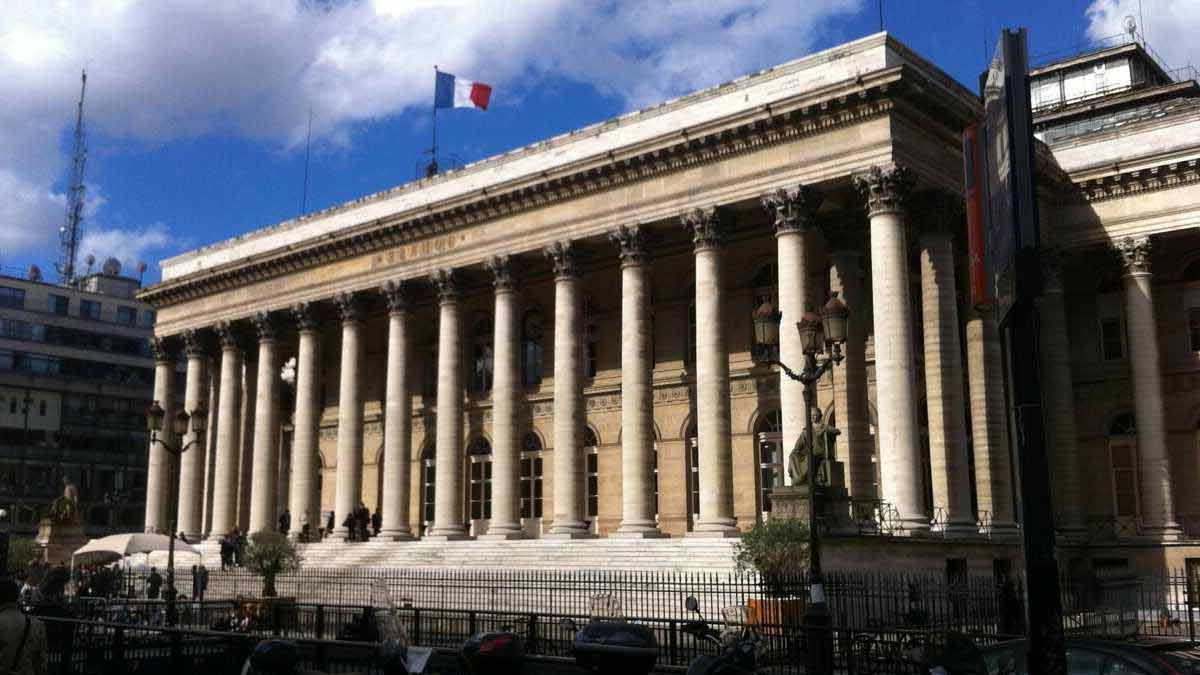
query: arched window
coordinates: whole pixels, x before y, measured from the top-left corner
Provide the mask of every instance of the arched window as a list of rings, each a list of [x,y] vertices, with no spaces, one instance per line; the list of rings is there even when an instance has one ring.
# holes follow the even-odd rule
[[[483,320],[476,324],[472,333],[472,368],[471,391],[478,395],[486,394],[491,390],[493,377],[493,327],[491,321]]]
[[[423,531],[432,526],[435,516],[435,501],[436,455],[434,443],[428,443],[422,453],[421,458],[421,472],[420,476],[421,484],[421,505],[420,509]]]
[[[542,479],[543,471],[542,444],[540,439],[536,433],[528,432],[523,439],[520,460],[520,518],[541,518],[543,514]]]
[[[696,326],[697,322],[696,305],[696,286],[693,284],[688,287],[688,322],[687,329],[685,333],[685,347],[684,360],[685,368],[692,373],[695,369],[697,347],[696,338]]]
[[[689,520],[693,525],[698,518],[700,509],[700,477],[698,436],[696,424],[693,420],[689,426],[686,436],[685,446],[687,450],[687,496]]]
[[[765,515],[771,511],[771,493],[773,489],[784,485],[784,459],[786,454],[783,450],[781,413],[778,409],[762,415],[755,428],[755,436],[758,453],[759,477],[759,512]]]
[[[1124,414],[1113,420],[1108,429],[1108,447],[1112,470],[1112,483],[1114,515],[1119,518],[1137,518],[1140,513],[1140,494],[1138,476],[1138,457],[1136,443],[1136,423],[1132,414]]]
[[[778,309],[778,269],[776,261],[770,261],[760,266],[751,281],[753,297],[751,323],[751,334],[753,342],[752,351],[753,359],[761,361],[774,360],[778,359],[778,345],[766,345],[758,344],[756,338],[756,332],[753,327],[753,312],[765,302],[770,302],[772,306]]]
[[[540,385],[542,378],[543,338],[543,325],[541,313],[536,310],[530,310],[523,316],[522,328],[523,384],[528,388],[535,388]]]
[[[467,450],[469,457],[469,511],[471,520],[480,520],[491,519],[491,475],[492,471],[490,443],[484,437],[476,437],[470,444]]]
[[[584,322],[584,333],[583,350],[584,372],[586,377],[594,378],[598,371],[598,346],[599,340],[593,300],[590,294],[585,296],[583,316]]]
[[[585,425],[583,443],[586,455],[586,494],[587,516],[594,526],[595,522],[598,517],[598,477],[599,473],[598,466],[598,440],[593,430]]]

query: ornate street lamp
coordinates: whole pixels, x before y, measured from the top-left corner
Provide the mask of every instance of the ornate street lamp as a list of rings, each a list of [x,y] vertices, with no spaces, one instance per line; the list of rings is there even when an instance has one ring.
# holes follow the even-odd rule
[[[179,485],[180,459],[183,453],[193,446],[201,442],[201,437],[205,434],[208,414],[203,405],[199,406],[189,414],[181,409],[172,419],[172,433],[177,437],[182,438],[190,428],[194,437],[183,446],[174,446],[160,439],[157,435],[163,430],[167,414],[156,399],[146,411],[147,427],[151,435],[151,442],[161,446],[175,457],[173,464],[171,485]],[[168,626],[176,626],[177,619],[174,557],[178,511],[178,499],[174,499],[171,508],[167,574],[166,575],[166,618]]]
[[[805,362],[799,374],[782,362],[772,361],[767,363],[777,365],[791,379],[803,385],[808,453],[809,521],[809,537],[810,600],[804,619],[807,644],[807,672],[818,673],[832,672],[832,644],[831,621],[823,590],[820,551],[820,537],[818,520],[820,488],[818,484],[812,416],[817,382],[836,364],[843,360],[841,348],[846,340],[849,309],[834,292],[819,314],[810,310],[805,312],[796,325]],[[780,314],[768,300],[754,312],[754,328],[759,344],[773,347],[778,346]]]

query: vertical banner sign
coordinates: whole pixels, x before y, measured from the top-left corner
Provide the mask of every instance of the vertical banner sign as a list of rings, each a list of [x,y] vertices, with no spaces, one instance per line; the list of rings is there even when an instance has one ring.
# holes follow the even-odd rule
[[[993,303],[992,284],[989,272],[989,262],[987,258],[987,237],[986,222],[987,186],[985,180],[983,137],[984,133],[980,123],[973,123],[963,132],[964,187],[969,266],[968,271],[970,304],[974,309],[981,310],[991,307]]]

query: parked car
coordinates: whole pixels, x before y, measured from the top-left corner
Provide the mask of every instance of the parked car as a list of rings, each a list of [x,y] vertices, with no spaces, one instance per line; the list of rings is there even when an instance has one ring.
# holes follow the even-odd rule
[[[1067,673],[1095,675],[1200,675],[1200,649],[1186,641],[1167,640],[1117,641],[1116,640],[1073,639],[1066,640],[1067,658]],[[1021,639],[1002,643],[981,649],[981,654],[989,675],[1027,675],[1029,671],[1026,662],[1026,640]]]

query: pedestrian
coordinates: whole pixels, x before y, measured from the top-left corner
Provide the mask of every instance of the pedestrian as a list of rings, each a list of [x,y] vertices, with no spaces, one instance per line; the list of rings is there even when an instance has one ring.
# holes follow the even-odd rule
[[[246,532],[238,530],[235,544],[235,551],[236,565],[242,568],[245,564],[245,559],[248,542]]]
[[[382,524],[382,519],[380,511],[376,510],[371,516],[371,525],[373,533],[373,536],[378,537]]]
[[[290,530],[291,520],[290,511],[285,508],[278,520],[280,534],[287,535]]]
[[[201,562],[193,572],[193,599],[202,602],[204,601],[204,595],[206,591],[208,582],[208,571],[205,565]]]
[[[360,501],[356,513],[356,521],[359,531],[359,540],[366,541],[369,539],[368,530],[370,518],[370,513],[364,502]]]
[[[22,612],[17,604],[19,592],[16,581],[5,573],[0,579],[0,666],[13,675],[44,675],[48,668],[46,628],[41,621],[30,617]]]
[[[335,512],[331,510],[328,513],[326,521],[324,536],[329,536],[332,532],[334,528],[335,522]]]
[[[352,542],[356,540],[357,532],[355,516],[353,512],[348,515],[342,525],[347,531],[346,540]]]
[[[225,533],[219,540],[219,545],[221,568],[223,571],[229,568],[232,564],[233,548],[229,533]]]
[[[163,580],[156,568],[152,567],[149,575],[147,579],[146,590],[146,595],[147,599],[155,600],[159,599],[161,589]]]
[[[41,604],[42,599],[42,595],[36,579],[32,573],[25,576],[24,584],[20,587],[19,598],[20,605],[27,608],[34,608]]]
[[[300,533],[300,542],[308,542],[311,536],[309,518],[307,508],[301,512],[300,519],[301,530]]]

